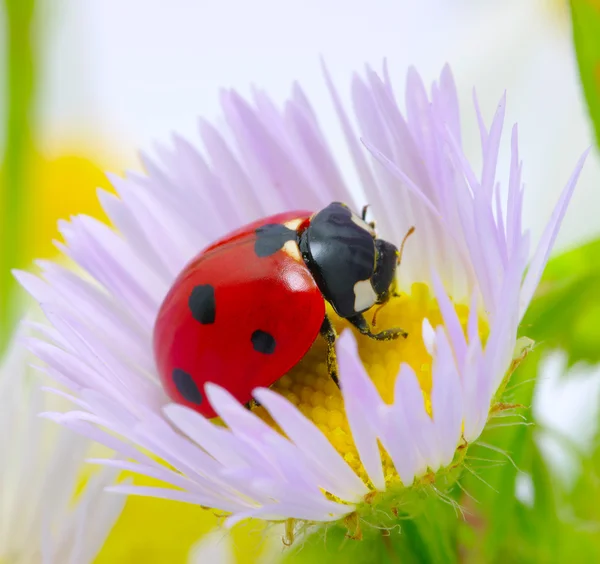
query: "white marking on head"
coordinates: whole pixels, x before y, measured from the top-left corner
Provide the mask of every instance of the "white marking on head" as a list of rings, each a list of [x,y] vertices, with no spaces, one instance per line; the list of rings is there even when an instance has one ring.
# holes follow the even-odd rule
[[[361,281],[357,282],[354,286],[354,293],[355,297],[354,308],[355,312],[361,312],[367,310],[376,303],[377,297],[369,279]]]
[[[368,232],[374,237],[376,237],[376,235],[374,229],[360,217],[352,212],[351,216],[351,220],[357,225]]]
[[[299,226],[304,220],[304,218],[298,218],[284,223],[284,226],[289,229],[292,230],[296,231]]]
[[[282,249],[289,256],[295,260],[299,262],[303,262],[300,250],[296,242],[290,240],[285,243]]]

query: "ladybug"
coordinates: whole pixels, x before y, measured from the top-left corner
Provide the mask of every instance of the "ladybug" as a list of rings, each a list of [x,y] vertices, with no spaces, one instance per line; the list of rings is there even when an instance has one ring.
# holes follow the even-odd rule
[[[327,342],[327,361],[329,372],[337,384],[337,365],[334,346],[336,333],[326,313],[326,300],[337,314],[351,323],[361,333],[377,340],[389,340],[408,335],[403,329],[393,328],[373,333],[363,314],[375,304],[385,304],[396,291],[396,270],[402,254],[395,245],[377,238],[374,223],[365,222],[366,205],[360,217],[342,203],[334,202],[316,213],[301,211],[281,213],[250,223],[216,241],[198,254],[180,273],[161,305],[154,327],[153,341],[156,363],[164,387],[172,400],[190,407],[208,418],[217,416],[204,394],[204,385],[211,381],[225,388],[241,403],[249,405],[253,388],[270,386],[300,361],[320,334]]]

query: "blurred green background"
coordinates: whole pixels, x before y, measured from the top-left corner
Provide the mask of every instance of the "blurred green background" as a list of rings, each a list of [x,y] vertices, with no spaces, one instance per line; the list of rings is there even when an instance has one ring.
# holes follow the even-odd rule
[[[6,346],[17,319],[30,307],[11,276],[12,268],[34,268],[33,259],[55,257],[52,238],[58,238],[57,219],[84,212],[105,219],[95,197],[96,187],[110,188],[103,171],[141,168],[137,150],[150,150],[154,139],[167,139],[173,128],[197,141],[196,118],[218,116],[218,88],[232,86],[247,94],[254,82],[281,101],[297,78],[312,97],[326,133],[334,143],[342,141],[319,72],[318,55],[323,54],[342,93],[348,91],[350,76],[365,60],[377,67],[385,55],[397,84],[402,84],[407,66],[414,63],[428,81],[449,61],[459,88],[465,123],[465,146],[477,147],[478,137],[469,107],[474,84],[488,119],[504,88],[508,88],[509,120],[519,120],[527,193],[525,222],[537,238],[578,156],[588,145],[600,143],[600,2],[594,0],[423,1],[330,2],[282,3],[260,0],[247,5],[230,0],[217,4],[201,1],[152,2],[4,0],[0,14],[0,85],[0,348]],[[407,533],[394,540],[409,563],[418,545],[419,562],[600,562],[600,438],[598,408],[600,394],[600,161],[596,148],[586,165],[553,258],[521,332],[537,341],[536,349],[512,379],[508,400],[527,406],[527,425],[518,419],[499,420],[470,454],[473,473],[467,472],[453,494],[469,511],[457,521],[450,507],[437,506],[407,526]],[[165,502],[132,499],[98,561],[126,563],[141,546],[154,561],[184,562],[189,546],[217,520],[202,509]],[[347,545],[333,529],[330,536],[330,561],[369,561],[368,545]],[[242,563],[258,555],[261,536],[255,526],[236,530],[236,555]],[[322,546],[318,538],[288,559],[308,562]]]

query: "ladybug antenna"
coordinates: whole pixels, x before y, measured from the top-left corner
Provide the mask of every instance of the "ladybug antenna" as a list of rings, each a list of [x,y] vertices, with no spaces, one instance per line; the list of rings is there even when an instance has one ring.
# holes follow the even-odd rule
[[[397,265],[399,266],[401,262],[404,246],[409,236],[413,234],[415,230],[415,226],[411,226],[410,228],[404,237],[401,244],[400,248],[398,252]]]
[[[364,221],[366,221],[366,217],[367,211],[370,206],[370,204],[367,204],[363,206],[362,210],[361,217],[363,220]]]

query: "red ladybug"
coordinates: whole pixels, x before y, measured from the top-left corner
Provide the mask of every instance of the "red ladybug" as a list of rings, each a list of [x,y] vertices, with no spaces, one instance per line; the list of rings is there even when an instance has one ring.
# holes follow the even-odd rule
[[[212,382],[224,387],[241,403],[250,402],[253,388],[270,386],[301,360],[320,333],[328,343],[327,359],[330,373],[337,383],[334,342],[336,334],[326,314],[325,299],[329,302],[337,314],[351,323],[362,333],[378,340],[390,340],[407,334],[397,327],[373,334],[362,313],[376,304],[384,304],[395,291],[395,281],[400,252],[393,244],[377,238],[373,224],[367,224],[363,218],[353,213],[345,204],[334,202],[315,214],[304,211],[282,213],[253,222],[225,236],[200,252],[181,272],[161,305],[154,328],[154,349],[157,366],[166,391],[173,400],[188,406],[209,418],[216,415],[204,394],[204,383]]]

